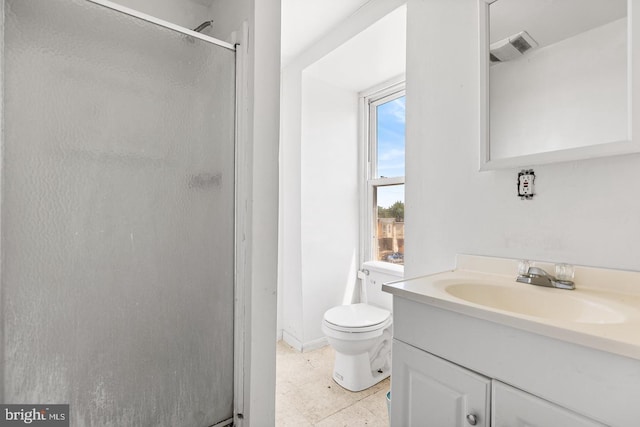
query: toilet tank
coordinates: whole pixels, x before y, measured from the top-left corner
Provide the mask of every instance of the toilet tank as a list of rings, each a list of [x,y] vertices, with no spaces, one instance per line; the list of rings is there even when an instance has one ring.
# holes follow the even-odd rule
[[[363,264],[362,270],[365,274],[359,274],[362,278],[362,297],[361,301],[382,308],[392,311],[392,295],[382,291],[382,284],[387,282],[401,280],[404,274],[404,270],[403,266],[386,262],[378,261],[371,261]]]

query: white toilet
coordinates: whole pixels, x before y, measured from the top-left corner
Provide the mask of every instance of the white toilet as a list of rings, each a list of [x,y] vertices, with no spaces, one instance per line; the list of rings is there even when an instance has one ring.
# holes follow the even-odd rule
[[[382,282],[398,279],[397,275],[388,276],[388,266],[385,262],[383,274],[378,273],[375,268],[368,268],[369,275],[363,281],[363,300],[372,303],[360,303],[333,307],[325,312],[322,324],[322,330],[336,353],[333,375],[333,379],[341,386],[351,391],[362,391],[389,377],[391,368],[391,352],[392,330],[391,295],[382,292],[381,288]]]

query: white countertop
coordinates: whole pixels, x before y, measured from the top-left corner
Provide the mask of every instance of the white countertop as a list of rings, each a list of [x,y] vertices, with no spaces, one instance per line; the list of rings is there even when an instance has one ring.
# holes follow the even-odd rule
[[[396,296],[432,306],[588,347],[640,360],[640,273],[576,266],[576,290],[564,290],[519,283],[515,281],[518,261],[465,255],[459,255],[456,270],[384,284],[383,290]],[[500,294],[503,289],[506,294],[522,296],[523,313],[501,309]],[[489,304],[476,303],[453,295],[450,285],[463,285],[468,289],[477,286],[476,295]],[[587,301],[585,311],[596,308],[594,315],[582,317],[575,310],[575,301]],[[494,302],[491,296],[480,295],[488,284],[497,297]],[[553,266],[546,263],[533,263],[550,272]],[[597,317],[601,311],[605,316],[601,322]]]

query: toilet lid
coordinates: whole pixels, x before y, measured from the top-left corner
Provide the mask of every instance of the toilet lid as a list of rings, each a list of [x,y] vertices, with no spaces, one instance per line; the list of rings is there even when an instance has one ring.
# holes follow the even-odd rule
[[[366,304],[359,303],[350,305],[338,306],[330,309],[325,313],[324,318],[327,322],[340,327],[353,328],[364,328],[374,326],[382,323],[388,320],[391,314],[389,311]]]

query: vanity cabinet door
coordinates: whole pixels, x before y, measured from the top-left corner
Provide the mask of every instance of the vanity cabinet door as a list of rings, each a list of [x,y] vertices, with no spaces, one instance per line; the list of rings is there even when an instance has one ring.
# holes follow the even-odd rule
[[[478,426],[489,427],[489,417],[491,380],[485,377],[394,339],[392,364],[391,427],[459,427]]]
[[[492,388],[492,427],[499,427],[601,427],[606,425],[584,417],[565,408],[494,380]]]

